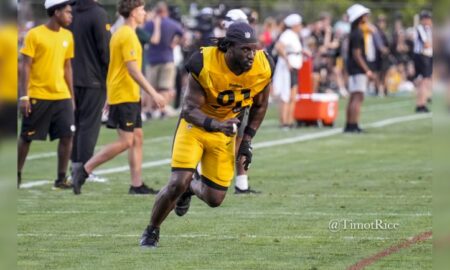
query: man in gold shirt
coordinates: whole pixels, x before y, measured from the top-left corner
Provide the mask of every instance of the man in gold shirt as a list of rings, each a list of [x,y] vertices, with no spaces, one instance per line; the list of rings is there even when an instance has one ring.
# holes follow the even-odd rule
[[[73,112],[72,87],[72,71],[70,59],[74,57],[74,46],[71,32],[63,28],[68,26],[72,21],[71,9],[72,1],[62,0],[45,0],[45,8],[50,19],[46,24],[35,27],[28,32],[25,38],[23,48],[19,51],[23,54],[22,81],[22,86],[20,90],[20,107],[23,117],[21,134],[18,145],[18,178],[20,182],[22,171],[32,140],[46,140],[48,133],[51,140],[59,139],[58,150],[58,162],[57,179],[54,184],[54,188],[60,188],[64,189],[71,188],[71,184],[66,179],[66,173],[71,151],[73,133],[75,132]]]
[[[190,74],[188,85],[180,120],[175,137],[172,153],[172,172],[169,182],[159,193],[152,211],[150,223],[145,230],[140,241],[140,246],[153,248],[158,245],[160,225],[174,208],[177,215],[182,216],[187,213],[192,195],[195,195],[211,207],[218,207],[222,202],[231,183],[234,173],[235,159],[235,136],[239,125],[238,115],[246,108],[251,106],[248,123],[245,129],[242,141],[238,147],[238,159],[243,158],[247,168],[252,159],[251,142],[267,111],[270,84],[273,71],[273,60],[264,52],[257,49],[258,43],[254,30],[249,24],[242,22],[236,22],[229,27],[225,37],[218,39],[217,47],[206,47],[193,54],[186,67]],[[201,160],[202,166],[201,180],[191,180],[196,167]]]
[[[118,140],[106,146],[83,165],[82,163],[72,163],[73,192],[77,195],[81,193],[81,188],[89,174],[97,167],[128,149],[131,178],[130,194],[146,194],[157,193],[152,189],[146,186],[142,181],[142,151],[143,137],[140,98],[140,87],[150,95],[158,106],[162,108],[164,104],[164,99],[146,80],[141,72],[142,60],[142,49],[135,31],[137,26],[143,24],[146,13],[143,0],[119,0],[118,11],[125,19],[125,24],[118,29],[113,35],[110,42],[110,60],[107,77],[107,101],[109,105],[109,117],[107,127],[117,129],[119,136]]]

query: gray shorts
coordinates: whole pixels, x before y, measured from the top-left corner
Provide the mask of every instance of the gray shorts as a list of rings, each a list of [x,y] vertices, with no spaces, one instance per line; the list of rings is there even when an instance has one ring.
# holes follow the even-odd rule
[[[149,80],[151,85],[158,91],[173,90],[175,81],[176,73],[176,68],[174,63],[165,63],[163,64],[159,64],[147,67],[146,71],[146,75]]]
[[[368,79],[367,75],[363,74],[357,74],[355,75],[350,75],[348,81],[348,88],[350,93],[359,92],[366,93],[368,86]]]

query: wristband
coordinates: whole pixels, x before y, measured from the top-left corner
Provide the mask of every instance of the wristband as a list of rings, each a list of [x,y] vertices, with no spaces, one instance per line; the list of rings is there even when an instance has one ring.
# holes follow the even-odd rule
[[[204,129],[209,132],[213,132],[214,131],[211,125],[211,124],[213,120],[213,119],[208,117],[204,120],[203,127]]]
[[[247,126],[244,131],[244,134],[250,136],[252,139],[256,134],[256,130],[248,126]]]
[[[29,101],[29,96],[23,96],[18,99],[21,101]]]

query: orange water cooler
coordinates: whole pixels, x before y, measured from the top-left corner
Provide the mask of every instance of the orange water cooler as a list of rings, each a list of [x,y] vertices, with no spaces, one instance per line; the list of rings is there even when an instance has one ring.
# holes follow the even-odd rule
[[[304,59],[303,65],[298,74],[299,78],[299,84],[296,104],[294,112],[294,117],[299,124],[312,124],[328,126],[333,126],[338,113],[338,95],[333,93],[313,93],[313,63],[312,58],[305,58]]]

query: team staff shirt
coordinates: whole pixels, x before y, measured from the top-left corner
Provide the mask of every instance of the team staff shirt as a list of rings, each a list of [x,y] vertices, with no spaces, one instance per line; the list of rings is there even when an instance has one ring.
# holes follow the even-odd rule
[[[203,47],[201,51],[193,54],[186,66],[186,68],[201,86],[204,90],[206,99],[206,103],[200,108],[203,113],[212,118],[222,121],[236,117],[243,108],[251,106],[253,102],[253,97],[259,93],[268,85],[271,80],[273,66],[273,62],[269,60],[267,54],[261,50],[257,50],[252,67],[250,70],[239,75],[234,74],[228,67],[225,61],[225,54],[216,47]]]
[[[49,100],[59,100],[71,98],[71,94],[64,76],[64,67],[65,61],[74,57],[74,45],[72,33],[61,27],[59,31],[52,31],[46,25],[41,25],[30,30],[26,36],[24,41],[24,45],[20,52],[32,58],[32,62],[28,87],[28,94],[30,98]]]
[[[107,102],[111,105],[123,103],[131,103],[140,101],[140,87],[129,74],[126,64],[130,61],[136,61],[139,69],[141,69],[142,63],[142,47],[134,30],[130,27],[126,25],[122,25],[113,35],[110,42],[110,60],[107,78]]]
[[[9,25],[0,27],[0,101],[17,102],[17,94],[18,80],[17,76],[18,64],[18,50],[17,46],[18,34],[17,26],[13,25]]]

